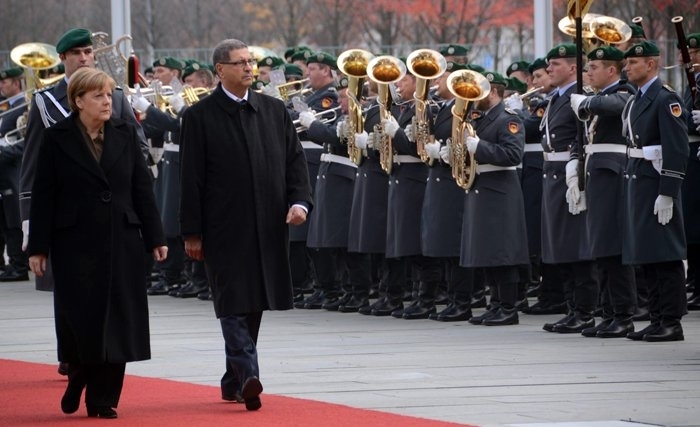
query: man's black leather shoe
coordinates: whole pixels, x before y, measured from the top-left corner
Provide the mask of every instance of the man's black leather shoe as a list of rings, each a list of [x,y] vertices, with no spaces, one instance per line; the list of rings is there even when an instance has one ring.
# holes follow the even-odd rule
[[[542,329],[549,332],[554,332],[554,328],[556,325],[568,322],[570,318],[574,316],[573,312],[572,312],[555,322],[551,323],[546,323],[544,324]]]
[[[241,389],[241,396],[243,397],[247,410],[252,411],[260,409],[261,405],[261,401],[259,397],[263,390],[263,387],[261,383],[258,378],[253,376],[248,378],[244,383]]]
[[[318,298],[314,299],[315,300],[307,301],[304,305],[304,309],[321,309],[324,305],[331,304],[339,300],[340,298],[337,293],[334,292],[322,291]]]
[[[69,373],[69,379],[67,387],[61,400],[61,408],[64,413],[69,414],[75,413],[78,409],[80,405],[80,401],[83,389],[85,388],[85,381],[83,376],[75,371]]]
[[[515,307],[511,308],[506,308],[502,306],[496,310],[494,315],[482,321],[481,324],[487,326],[496,326],[515,325],[519,324],[518,311]]]
[[[700,310],[700,294],[696,295],[694,295],[689,298],[687,302],[687,310],[692,311],[696,311]]]
[[[118,417],[117,411],[108,406],[97,406],[87,405],[87,411],[88,417],[93,417],[109,419],[114,419]]]
[[[375,316],[388,316],[398,309],[403,310],[403,303],[401,299],[393,299],[386,298],[386,299],[377,301],[381,302],[371,309],[371,314]]]
[[[596,337],[597,332],[608,327],[613,322],[614,318],[610,317],[603,320],[598,324],[590,328],[583,329],[581,332],[581,335],[587,337]]]
[[[222,400],[238,403],[245,403],[245,401],[241,395],[241,394],[237,392],[232,395],[224,394],[222,394]]]
[[[323,298],[324,291],[320,289],[315,289],[313,293],[298,303],[294,303],[294,307],[297,308],[305,308],[305,307],[307,303],[311,303],[315,304],[320,302]]]
[[[627,338],[635,341],[639,341],[643,340],[645,335],[654,332],[661,327],[660,323],[651,323],[651,324],[639,331],[631,332],[627,334]]]
[[[69,374],[70,370],[69,363],[67,362],[59,362],[59,364],[57,370],[58,374],[63,376],[67,376]]]
[[[331,299],[327,302],[323,303],[321,308],[330,311],[338,311],[339,307],[343,305],[349,301],[352,297],[352,295],[348,293],[344,293],[340,298]]]
[[[567,306],[565,302],[561,303],[557,303],[553,304],[541,301],[538,301],[533,305],[523,310],[523,313],[534,315],[559,314],[565,314],[567,311]]]
[[[429,315],[436,312],[436,308],[433,302],[422,302],[418,300],[413,303],[409,306],[404,309],[402,314],[402,318],[407,320],[424,319],[428,319]]]
[[[680,324],[669,326],[661,326],[654,331],[648,333],[643,336],[643,340],[649,342],[683,341],[684,339],[683,330]]]
[[[455,304],[453,303],[444,310],[436,314],[434,320],[445,322],[467,321],[472,318],[472,312],[470,308],[469,304]]]
[[[590,328],[595,326],[595,319],[592,317],[582,315],[577,313],[566,322],[558,324],[553,326],[553,332],[562,333],[581,333],[583,329]]]
[[[7,270],[0,274],[0,282],[7,282],[26,281],[30,280],[27,271],[20,272],[13,268],[8,268]]]
[[[498,311],[498,307],[496,307],[492,309],[485,312],[478,316],[474,316],[469,319],[469,323],[476,325],[480,325],[486,320],[496,315],[497,311]]]
[[[608,327],[598,330],[596,336],[600,338],[619,338],[626,337],[628,333],[633,332],[634,330],[634,325],[632,320],[630,319],[621,320],[615,319]]]
[[[201,283],[189,282],[184,286],[176,291],[175,296],[181,298],[193,298],[197,296],[201,292],[209,288],[207,282]]]
[[[197,295],[197,299],[205,301],[209,300],[213,300],[213,297],[210,289],[208,287],[207,289],[201,292]]]
[[[161,280],[151,286],[147,291],[148,296],[149,295],[167,295],[170,289],[170,288],[168,284],[165,280]]]
[[[369,300],[366,298],[357,298],[353,295],[348,301],[338,307],[338,312],[348,313],[357,312],[364,307],[369,307]]]

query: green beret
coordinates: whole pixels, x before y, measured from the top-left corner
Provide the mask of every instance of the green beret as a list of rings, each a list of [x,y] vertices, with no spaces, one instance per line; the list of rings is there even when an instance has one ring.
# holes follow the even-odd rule
[[[546,58],[542,57],[541,58],[537,58],[529,65],[528,70],[531,74],[535,71],[539,69],[546,69],[547,65],[547,63]]]
[[[188,76],[201,69],[208,69],[207,65],[195,61],[185,67],[183,71],[182,76],[183,79]]]
[[[2,80],[10,78],[18,77],[22,75],[24,71],[23,69],[18,67],[13,67],[15,68],[10,68],[0,71],[0,80]]]
[[[447,61],[446,71],[451,72],[462,70],[467,70],[469,69],[467,65],[451,61]]]
[[[492,84],[496,84],[506,86],[507,84],[506,80],[503,75],[494,71],[485,71],[481,73],[487,78],[487,80]]]
[[[659,56],[660,52],[657,46],[651,42],[645,40],[639,43],[634,45],[627,50],[624,55],[624,58],[635,57],[642,57]]]
[[[601,60],[618,61],[622,61],[624,57],[624,53],[618,49],[612,46],[601,46],[591,51],[587,56],[589,60]]]
[[[310,50],[299,50],[294,53],[290,58],[291,63],[292,62],[297,61],[302,61],[306,62],[307,60],[314,53]]]
[[[285,76],[292,76],[303,77],[303,73],[302,69],[298,66],[294,64],[290,64],[286,63],[282,65],[278,68],[280,69],[284,72]]]
[[[307,65],[313,63],[319,63],[324,64],[329,66],[333,69],[337,69],[337,59],[331,55],[327,53],[323,52],[315,52],[308,56],[306,61]]]
[[[528,69],[530,64],[526,61],[516,61],[509,66],[506,72],[506,76],[510,76],[510,74],[517,71],[528,72],[529,72]]]
[[[267,56],[258,61],[257,65],[258,67],[267,66],[274,68],[278,67],[284,64],[284,60],[282,58],[270,56]]]
[[[646,39],[646,36],[642,26],[635,23],[628,24],[632,31],[631,38],[639,38]]]
[[[469,51],[469,47],[465,45],[454,44],[450,44],[439,49],[439,53],[445,56],[463,56],[467,55]]]
[[[311,51],[311,49],[305,46],[296,46],[294,47],[288,48],[284,53],[284,58],[288,59],[286,60],[292,61],[291,57],[295,54],[300,52],[302,53],[305,51]]]
[[[338,89],[344,89],[348,87],[349,82],[348,78],[344,76],[339,79],[337,84],[336,87]]]
[[[190,65],[199,61],[190,58],[186,58],[181,60],[184,64],[186,66],[182,68],[185,68]]]
[[[162,57],[153,62],[153,67],[157,67],[159,66],[179,70],[183,70],[186,65],[182,60],[171,57]]]
[[[75,47],[82,47],[89,46],[93,44],[90,31],[82,28],[75,28],[69,30],[61,36],[56,45],[56,53],[61,54]]]
[[[555,46],[546,54],[546,59],[549,60],[556,58],[567,58],[576,57],[576,51],[577,53],[576,45],[572,43],[562,43]]]
[[[261,90],[266,84],[265,82],[258,80],[254,80],[251,87],[252,87],[253,90]]]
[[[477,64],[471,63],[466,65],[466,69],[477,72],[482,73],[486,72],[485,68]]]
[[[686,40],[688,48],[693,49],[695,49],[700,48],[700,33],[693,33],[686,36]]]
[[[506,78],[506,89],[515,91],[519,93],[525,93],[527,90],[527,84],[518,79],[513,77],[514,78]]]

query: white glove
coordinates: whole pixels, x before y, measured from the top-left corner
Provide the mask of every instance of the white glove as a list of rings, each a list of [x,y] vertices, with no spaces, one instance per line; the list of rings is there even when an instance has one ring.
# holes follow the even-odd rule
[[[346,126],[345,120],[341,120],[337,122],[336,127],[336,134],[338,138],[342,138],[344,136],[345,132],[345,124]]]
[[[22,251],[26,251],[28,246],[29,226],[29,220],[23,220],[21,226],[23,235],[22,246]]]
[[[391,119],[382,119],[381,122],[387,135],[392,138],[394,137],[400,126],[394,117],[389,118]]]
[[[654,214],[657,215],[658,222],[662,225],[668,224],[672,218],[673,214],[673,201],[672,197],[663,195],[658,195],[655,201],[654,206]]]
[[[174,94],[168,98],[168,102],[176,114],[180,112],[185,106],[185,103],[183,98],[178,94]]]
[[[570,97],[570,103],[573,110],[577,117],[581,118],[579,115],[579,108],[581,104],[587,97],[587,96],[579,94],[571,94]]]
[[[313,113],[309,111],[302,111],[299,115],[299,123],[306,128],[309,128],[311,125],[316,119]]]
[[[262,87],[261,92],[261,93],[278,99],[282,99],[281,93],[280,92],[277,86],[272,84],[267,84]]]
[[[370,132],[368,135],[367,142],[367,148],[372,149],[374,149],[375,137],[375,136],[374,132]]]
[[[524,105],[522,100],[519,94],[515,93],[505,99],[504,102],[506,108],[513,110],[523,110]]]
[[[465,144],[469,153],[475,153],[475,152],[480,141],[480,138],[477,136],[472,137],[467,135],[465,138]]]
[[[134,109],[141,112],[145,112],[151,104],[146,98],[140,95],[136,94],[134,94],[131,98],[131,104]]]
[[[362,133],[355,133],[355,144],[359,149],[363,150],[367,148],[368,144],[368,136],[367,132],[363,131]]]
[[[412,124],[408,124],[404,130],[404,132],[407,138],[410,142],[415,142],[415,137],[414,133],[413,126]]]
[[[699,125],[700,125],[700,110],[692,110],[692,119],[694,124]]]
[[[425,144],[425,149],[426,153],[430,158],[435,159],[440,159],[441,157],[440,153],[441,147],[441,140],[440,142],[439,140],[432,143]]]
[[[566,165],[566,181],[567,189],[565,197],[568,204],[568,210],[572,215],[576,215],[585,210],[586,209],[585,200],[585,194],[580,192],[578,184],[578,159],[572,159]]]
[[[439,155],[442,160],[445,164],[450,164],[450,147],[447,145],[443,146],[439,149]]]

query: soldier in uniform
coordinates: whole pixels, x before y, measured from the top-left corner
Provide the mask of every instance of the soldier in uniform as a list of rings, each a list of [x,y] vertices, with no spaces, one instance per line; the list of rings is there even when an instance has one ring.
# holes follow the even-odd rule
[[[488,284],[494,287],[493,292],[498,298],[499,304],[492,303],[488,314],[481,317],[480,324],[490,326],[519,324],[516,302],[518,298],[519,266],[528,264],[527,237],[522,192],[516,166],[521,163],[524,144],[524,130],[520,119],[515,111],[507,110],[502,102],[506,84],[505,78],[497,72],[488,71],[483,73],[492,85],[488,95],[477,103],[476,108],[482,113],[473,119],[475,135],[466,134],[464,142],[469,153],[473,153],[476,163],[476,177],[473,184],[464,197],[464,212],[462,225],[460,265],[467,268],[482,268]]]
[[[426,151],[433,163],[429,170],[421,216],[421,242],[423,255],[439,259],[446,270],[445,276],[448,287],[448,305],[441,311],[430,315],[430,319],[447,322],[468,320],[472,317],[471,304],[473,285],[473,270],[459,266],[461,240],[462,218],[464,207],[464,190],[456,184],[449,162],[449,156],[441,157],[440,151],[452,137],[454,96],[447,86],[447,79],[451,73],[469,69],[468,65],[459,64],[450,61],[444,74],[437,79],[437,94],[441,100],[441,105],[432,124],[432,133],[436,141],[426,145]]]
[[[614,47],[604,46],[595,49],[588,54],[588,74],[590,85],[597,92],[593,97],[574,93],[570,97],[573,110],[586,125],[587,143],[584,148],[587,155],[586,166],[586,225],[592,252],[599,269],[603,307],[603,321],[597,325],[582,331],[583,336],[608,338],[623,337],[635,329],[632,320],[636,305],[636,294],[634,270],[632,266],[622,264],[622,244],[624,180],[624,170],[627,159],[627,144],[622,132],[621,113],[627,101],[636,91],[633,87],[620,79],[623,56],[623,52]]]
[[[18,119],[26,113],[25,93],[22,89],[23,69],[19,68],[11,68],[0,71],[0,94],[7,99],[8,111],[0,115],[0,138],[9,140],[13,144],[0,146],[0,231],[5,238],[9,263],[0,276],[0,282],[23,281],[28,280],[28,267],[26,254],[22,250],[23,238],[19,208],[19,172],[24,146],[24,141],[17,130]]]
[[[170,253],[167,259],[158,263],[155,268],[158,272],[158,281],[147,290],[148,295],[165,295],[172,292],[173,297],[180,291],[179,287],[184,280],[183,274],[185,253],[179,229],[178,210],[180,195],[179,167],[180,163],[179,144],[180,122],[181,114],[184,110],[185,102],[179,94],[169,95],[168,102],[175,116],[161,110],[137,94],[132,97],[132,106],[146,116],[142,120],[142,124],[147,133],[163,140],[163,153],[155,191],[165,234]],[[153,62],[156,79],[163,85],[170,85],[173,80],[178,80],[184,66],[183,61],[170,57],[162,57]]]
[[[547,323],[542,328],[548,331],[562,333],[577,333],[595,325],[594,314],[598,298],[598,286],[596,270],[591,255],[585,227],[584,199],[578,194],[577,165],[577,152],[569,150],[576,144],[578,121],[570,105],[570,96],[576,88],[576,46],[571,43],[563,43],[550,50],[547,55],[548,64],[547,71],[557,90],[550,101],[540,126],[544,133],[542,142],[544,151],[542,210],[542,262],[553,265],[562,274],[564,289],[569,309],[568,315],[554,323]],[[566,201],[576,206],[575,215],[568,209]]]
[[[626,170],[627,184],[625,194],[625,217],[623,233],[622,259],[625,264],[642,265],[650,279],[649,283],[651,324],[641,330],[628,333],[627,337],[632,340],[657,341],[675,341],[684,339],[681,318],[686,313],[685,278],[683,261],[686,257],[686,244],[681,197],[681,187],[685,174],[689,152],[686,116],[681,99],[672,88],[663,85],[658,76],[660,50],[653,43],[645,41],[631,47],[623,56],[628,60],[625,68],[630,82],[638,87],[638,93],[631,98],[623,113],[623,127],[630,145]]]
[[[270,72],[274,69],[284,64],[284,60],[280,58],[272,56],[267,56],[258,61],[257,65],[258,71],[257,80],[266,84],[270,84]]]
[[[65,68],[65,78],[52,86],[36,92],[31,103],[25,140],[25,147],[20,172],[19,190],[20,208],[23,234],[28,234],[29,228],[29,213],[31,201],[31,190],[35,174],[36,160],[43,136],[43,130],[48,127],[68,116],[69,112],[67,93],[67,85],[71,75],[80,67],[92,67],[96,64],[90,30],[75,27],[63,34],[56,45],[56,49]],[[126,97],[118,86],[113,93],[112,111],[114,117],[136,124],[142,145],[142,150],[145,157],[149,157],[148,144],[142,130]],[[36,285],[38,290],[53,290],[52,269],[48,267],[43,277],[37,279]]]
[[[460,64],[468,64],[468,59],[469,47],[465,45],[457,44],[450,44],[440,48],[439,53],[444,56],[447,61],[449,61]]]
[[[690,87],[686,87],[683,96],[684,108],[692,112],[688,117],[689,156],[686,173],[686,177],[683,181],[682,189],[683,199],[683,210],[687,243],[687,261],[688,267],[687,282],[688,286],[694,291],[688,300],[688,310],[700,310],[700,283],[697,279],[700,271],[700,225],[696,219],[700,213],[700,193],[697,189],[697,185],[700,181],[700,130],[700,90],[696,92],[694,104],[691,95]],[[700,88],[700,33],[693,33],[686,36],[686,42],[691,63],[695,65],[693,69],[697,87]]]
[[[307,157],[307,162],[313,162],[317,157],[319,163],[314,190],[314,199],[317,199],[317,193],[321,187],[325,193],[318,200],[323,206],[316,206],[311,214],[306,242],[311,258],[316,280],[313,293],[303,300],[295,303],[295,308],[320,309],[325,304],[334,304],[339,300],[341,291],[339,271],[344,270],[345,262],[342,250],[337,248],[347,248],[347,221],[337,222],[333,215],[336,207],[331,205],[334,195],[332,190],[326,194],[336,183],[347,190],[347,194],[343,192],[341,198],[349,203],[352,191],[352,185],[348,186],[344,179],[354,179],[354,171],[344,170],[347,166],[334,163],[321,160],[323,153],[332,154],[328,150],[336,150],[340,156],[343,150],[331,145],[323,146],[330,141],[313,140],[312,136],[331,136],[337,140],[335,127],[330,135],[311,135],[306,125],[311,125],[316,119],[329,119],[334,115],[338,115],[337,110],[339,106],[333,71],[337,66],[335,58],[325,52],[309,53],[307,60],[309,83],[313,91],[304,100],[310,111],[302,117],[301,112],[291,110],[290,115],[298,120],[302,127],[299,136],[306,153],[313,150]],[[335,181],[328,188],[325,183],[318,184],[321,177]],[[332,169],[331,174],[321,174],[325,171]],[[311,112],[317,113],[319,117],[314,117]],[[349,212],[349,204],[345,216]],[[321,131],[323,125],[317,129]],[[313,173],[310,166],[310,175]]]
[[[509,78],[514,78],[525,84],[528,87],[532,86],[532,76],[529,70],[530,64],[526,61],[517,61],[509,65],[506,72],[506,76]]]

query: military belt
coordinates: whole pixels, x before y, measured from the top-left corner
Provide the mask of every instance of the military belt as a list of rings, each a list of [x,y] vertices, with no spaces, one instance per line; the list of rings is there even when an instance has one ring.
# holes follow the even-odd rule
[[[490,172],[503,171],[513,170],[513,171],[517,170],[515,166],[500,166],[489,164],[477,164],[476,169],[476,173],[478,174]]]
[[[688,135],[689,143],[691,143],[700,142],[700,135]]]
[[[300,141],[303,148],[306,149],[323,149],[323,147],[310,141],[307,141],[303,140],[305,141]]]
[[[526,143],[524,146],[524,152],[543,152],[543,148],[541,144],[539,143]]]
[[[564,151],[560,152],[543,152],[544,160],[547,161],[569,161],[570,159],[570,153],[567,151]]]
[[[422,163],[422,161],[420,158],[408,155],[394,155],[393,158],[393,163],[401,164],[402,163]]]
[[[179,152],[179,146],[178,144],[170,143],[165,143],[163,146],[164,151],[175,152]]]
[[[603,153],[615,153],[626,154],[628,149],[626,145],[610,143],[598,143],[594,144],[588,144],[584,146],[586,154]]]
[[[321,154],[320,160],[323,162],[336,163],[341,164],[355,168],[358,166],[348,158],[341,156],[333,154],[327,153]]]

